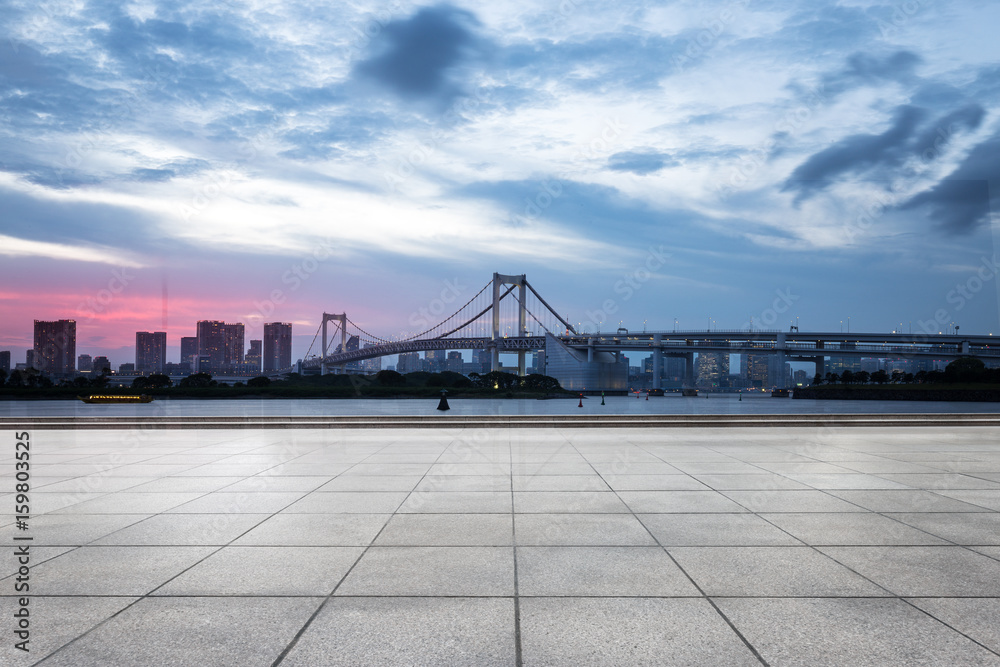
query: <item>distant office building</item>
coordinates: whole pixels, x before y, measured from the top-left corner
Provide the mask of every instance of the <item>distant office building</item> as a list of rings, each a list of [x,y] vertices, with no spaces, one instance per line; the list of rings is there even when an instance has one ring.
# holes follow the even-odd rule
[[[718,388],[727,386],[729,374],[729,353],[699,353],[696,360],[697,386],[707,388]]]
[[[124,375],[130,375],[136,373],[136,368],[134,363],[122,363],[119,367],[118,373]]]
[[[244,359],[244,350],[245,328],[242,323],[224,324],[225,338],[224,352],[222,362],[223,367],[227,368],[234,367],[242,363]]]
[[[10,351],[0,351],[0,370],[10,373],[10,361],[11,355]]]
[[[743,385],[747,388],[767,388],[773,384],[768,374],[769,367],[767,354],[747,354],[742,356],[741,376],[743,381]]]
[[[92,372],[99,374],[103,372],[106,368],[110,372],[111,364],[109,360],[106,356],[98,355],[93,358],[92,367]]]
[[[463,366],[464,362],[462,353],[459,351],[451,351],[447,353],[447,358],[445,366],[445,369],[449,371],[462,374],[463,370]]]
[[[382,368],[382,357],[375,357],[361,361],[361,370],[366,374],[377,374]],[[366,343],[364,347],[366,348],[375,345],[374,343]]]
[[[140,373],[162,373],[166,362],[166,332],[136,332],[136,353],[135,370]]]
[[[412,352],[408,353],[402,353],[398,355],[396,369],[400,374],[404,374],[421,370],[422,366],[420,356],[418,352]]]
[[[250,346],[245,357],[245,363],[247,368],[253,370],[260,371],[262,366],[263,353],[262,340],[250,340]]]
[[[226,349],[226,336],[225,323],[221,321],[206,321],[198,321],[196,326],[198,345],[198,351],[196,357],[208,357],[213,368],[221,368]]]
[[[30,348],[26,350],[25,361],[25,367],[29,369],[36,369],[35,361],[34,360],[35,356],[34,349]]]
[[[264,324],[263,349],[263,368],[264,372],[289,368],[291,364],[292,325],[288,323],[275,322]]]
[[[34,331],[33,362],[40,371],[54,375],[71,375],[75,373],[76,351],[76,324],[74,320],[43,321],[34,320]]]
[[[77,359],[77,370],[80,372],[88,372],[92,371],[93,367],[93,360],[91,355],[85,354],[80,354]]]
[[[491,355],[488,349],[472,350],[472,362],[478,366],[475,372],[482,374],[490,372],[491,368]]]
[[[428,369],[431,372],[438,372],[446,370],[446,350],[431,350],[424,353]]]
[[[220,321],[206,321],[197,321],[198,356],[209,356],[212,368],[219,373],[242,363],[244,351],[244,325],[240,323],[231,324]]]
[[[180,342],[180,363],[186,363],[193,367],[195,357],[198,355],[198,338],[196,337],[181,337]]]
[[[808,375],[807,371],[800,369],[793,372],[793,381],[796,386],[806,386],[811,383],[811,379]]]

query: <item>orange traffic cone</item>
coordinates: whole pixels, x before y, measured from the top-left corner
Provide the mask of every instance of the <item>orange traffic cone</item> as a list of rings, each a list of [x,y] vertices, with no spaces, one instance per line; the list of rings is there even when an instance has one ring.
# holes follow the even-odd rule
[[[583,394],[581,393],[578,395],[580,396],[579,401],[579,405],[577,406],[581,408],[583,407],[582,402]]]

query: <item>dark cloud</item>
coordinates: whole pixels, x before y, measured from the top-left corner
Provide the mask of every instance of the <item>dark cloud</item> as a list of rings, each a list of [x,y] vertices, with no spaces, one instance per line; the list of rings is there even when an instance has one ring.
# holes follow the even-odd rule
[[[609,157],[608,168],[615,171],[627,171],[642,175],[655,172],[667,166],[674,166],[678,164],[670,155],[654,151],[627,151],[613,154]]]
[[[867,134],[850,136],[815,154],[794,170],[782,187],[782,191],[798,192],[797,202],[830,186],[840,175],[876,172],[876,176],[886,177],[878,172],[902,167],[909,159],[918,158],[926,163],[939,159],[957,133],[978,129],[985,115],[985,110],[977,104],[970,104],[946,114],[931,123],[922,124],[928,110],[909,105],[898,107],[891,127],[880,135]]]
[[[947,114],[928,126],[915,140],[912,151],[928,162],[940,157],[944,149],[958,132],[962,130],[970,131],[978,128],[985,116],[985,110],[977,104],[972,104]]]
[[[416,100],[449,101],[461,93],[461,87],[453,75],[454,68],[466,62],[483,45],[473,31],[479,22],[472,13],[446,5],[440,5],[421,9],[409,19],[392,21],[385,26],[375,44],[378,53],[357,64],[354,69],[356,74],[385,86],[404,99]]]
[[[124,249],[130,252],[151,253],[181,247],[183,243],[161,237],[158,232],[155,217],[143,211],[117,205],[76,201],[70,202],[39,198],[0,187],[0,208],[4,213],[0,218],[0,233],[19,238],[84,247],[108,247]]]
[[[890,128],[881,134],[862,134],[849,136],[810,157],[807,161],[795,169],[784,185],[781,191],[798,191],[798,200],[806,197],[829,186],[837,176],[848,173],[856,173],[881,164],[898,164],[904,148],[911,140],[925,112],[921,109],[910,106],[902,106],[897,109],[895,118]]]
[[[941,230],[953,234],[968,234],[987,221],[991,211],[996,210],[1000,203],[1000,132],[976,146],[955,170],[931,189],[917,195],[901,206],[901,210],[923,209],[928,211],[930,218],[936,222]]]

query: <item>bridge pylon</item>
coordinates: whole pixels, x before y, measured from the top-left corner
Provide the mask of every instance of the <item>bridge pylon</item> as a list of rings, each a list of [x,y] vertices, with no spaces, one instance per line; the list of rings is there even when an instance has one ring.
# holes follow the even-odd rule
[[[328,371],[326,363],[326,358],[329,353],[328,348],[329,344],[328,339],[328,321],[334,321],[339,323],[341,343],[341,351],[346,351],[347,335],[347,321],[346,312],[341,314],[330,314],[323,312],[322,329],[321,375],[326,375]],[[341,373],[346,373],[346,364],[341,364],[339,368]]]
[[[518,287],[518,336],[523,336],[526,329],[526,275],[505,275],[494,272],[493,277],[492,320],[492,336],[493,346],[491,350],[491,371],[500,371],[498,340],[501,338],[500,331],[500,316],[501,286],[510,285]],[[524,350],[518,350],[518,374],[523,377],[526,373],[526,359]]]

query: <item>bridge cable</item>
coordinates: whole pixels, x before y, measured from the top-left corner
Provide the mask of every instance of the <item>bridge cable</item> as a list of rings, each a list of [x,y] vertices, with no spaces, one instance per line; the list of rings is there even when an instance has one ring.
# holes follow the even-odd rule
[[[434,337],[434,340],[442,339],[455,332],[460,330],[473,322],[492,308],[492,300],[490,305],[458,327],[447,332]],[[498,298],[501,302],[517,285],[513,285],[502,295]]]

